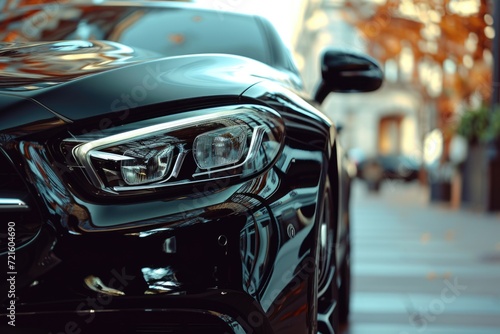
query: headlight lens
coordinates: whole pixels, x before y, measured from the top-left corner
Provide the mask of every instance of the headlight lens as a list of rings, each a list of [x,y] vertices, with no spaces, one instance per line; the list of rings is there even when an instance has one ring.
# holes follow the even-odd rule
[[[233,164],[241,160],[243,154],[247,146],[247,131],[243,126],[239,125],[237,126],[232,126],[211,131],[207,133],[200,134],[195,138],[193,148],[194,158],[198,167],[202,169],[211,169]]]
[[[158,147],[154,145],[143,145],[126,150],[123,154],[123,156],[129,158],[121,161],[121,174],[125,183],[129,185],[134,185],[148,183],[163,179],[166,175],[173,159],[173,151],[174,147],[168,144],[159,143]]]
[[[71,166],[83,171],[88,180],[99,189],[111,193],[150,189],[223,178],[244,178],[261,172],[271,165],[280,152],[284,136],[284,126],[281,117],[271,109],[262,106],[242,105],[244,106],[215,108],[183,114],[184,118],[173,116],[139,122],[105,130],[96,134],[78,136],[64,140],[62,146],[63,152],[70,152],[68,162]]]

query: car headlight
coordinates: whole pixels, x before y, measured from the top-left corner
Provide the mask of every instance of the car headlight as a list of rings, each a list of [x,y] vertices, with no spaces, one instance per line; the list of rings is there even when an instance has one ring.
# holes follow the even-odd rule
[[[206,109],[194,112],[143,121],[101,131],[65,139],[62,144],[62,150],[66,153],[70,168],[82,170],[89,181],[100,190],[112,193],[150,189],[223,178],[233,178],[240,179],[255,175],[269,167],[277,157],[282,147],[284,136],[284,126],[281,117],[273,110],[263,106],[243,105],[237,106]]]

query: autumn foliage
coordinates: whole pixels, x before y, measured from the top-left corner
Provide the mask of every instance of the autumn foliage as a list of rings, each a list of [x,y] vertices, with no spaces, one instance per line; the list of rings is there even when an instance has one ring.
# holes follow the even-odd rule
[[[393,0],[370,2],[355,0],[348,0],[344,18],[357,27],[366,40],[368,52],[383,63],[392,60],[401,65],[400,59],[403,49],[411,50],[413,64],[411,84],[421,93],[423,99],[435,105],[438,112],[438,123],[442,128],[460,109],[464,110],[476,102],[488,103],[491,95],[493,57],[491,50],[494,33],[492,25],[493,21],[491,4],[484,0]],[[429,79],[422,75],[422,65],[431,66],[441,73],[431,80],[441,80],[438,92],[428,92]]]

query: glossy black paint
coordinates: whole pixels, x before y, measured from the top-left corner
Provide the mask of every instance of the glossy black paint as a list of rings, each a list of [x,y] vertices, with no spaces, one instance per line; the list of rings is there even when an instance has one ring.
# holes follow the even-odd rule
[[[52,110],[56,110],[67,119],[76,120],[92,117],[100,117],[104,113],[116,113],[120,119],[126,119],[134,109],[171,102],[182,103],[182,107],[185,111],[184,103],[193,103],[199,108],[212,98],[221,99],[231,99],[230,103],[234,103],[245,90],[252,85],[265,79],[278,81],[279,72],[261,63],[245,58],[228,55],[195,55],[190,56],[157,60],[137,64],[120,69],[121,75],[128,80],[117,80],[114,71],[105,72],[90,76],[83,77],[75,83],[57,86],[49,90],[37,90],[24,93]],[[164,110],[155,112],[159,115],[168,115],[173,107],[169,106]],[[106,91],[96,92],[94,88],[101,85],[107,87]],[[69,110],[65,107],[70,103],[78,105],[77,109]],[[198,99],[197,103],[189,102]],[[80,94],[74,94],[75,89]],[[218,101],[213,104],[218,105]]]
[[[10,222],[16,222],[16,325],[34,333],[61,332],[107,332],[139,333],[150,330],[197,333],[316,333],[319,291],[338,288],[332,274],[345,265],[349,248],[349,181],[343,152],[337,141],[333,123],[305,99],[295,68],[288,64],[289,55],[266,20],[249,19],[276,50],[270,50],[267,64],[236,55],[193,55],[147,60],[153,54],[103,42],[65,42],[63,48],[48,44],[9,45],[11,49],[28,48],[42,69],[50,65],[51,71],[34,77],[12,67],[8,73],[19,78],[18,84],[3,83],[0,93],[0,223],[3,230]],[[256,105],[271,109],[283,119],[285,136],[277,158],[258,174],[240,180],[216,179],[125,197],[99,191],[82,177],[80,167],[71,165],[60,146],[63,140],[85,134],[98,134],[111,128],[118,133],[140,121],[171,121],[199,115],[209,107]],[[126,13],[125,19],[134,13],[176,11],[188,18],[213,18],[217,13],[179,5],[114,4],[101,6],[85,5],[86,13]],[[329,231],[334,238],[326,245],[321,244],[321,216],[330,212]],[[325,252],[335,255],[326,272],[318,273],[319,255]],[[101,61],[110,47],[131,53],[123,58],[121,53],[110,62]],[[2,27],[37,12],[26,10],[3,21]],[[1,233],[0,259],[7,261],[6,235]],[[24,207],[15,209],[1,201],[10,198],[22,200]],[[4,299],[1,306],[5,310],[11,301]],[[9,289],[3,280],[2,291]],[[236,19],[229,12],[226,19]]]

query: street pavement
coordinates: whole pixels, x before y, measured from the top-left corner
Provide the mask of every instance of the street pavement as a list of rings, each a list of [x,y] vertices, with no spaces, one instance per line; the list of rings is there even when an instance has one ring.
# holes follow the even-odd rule
[[[356,181],[353,187],[352,208],[352,238],[353,244],[352,259],[353,279],[350,322],[341,334],[500,334],[500,215],[479,213],[465,210],[454,210],[445,204],[429,203],[426,189],[417,183],[400,183],[392,180],[383,185],[380,193],[370,193],[361,181]]]

